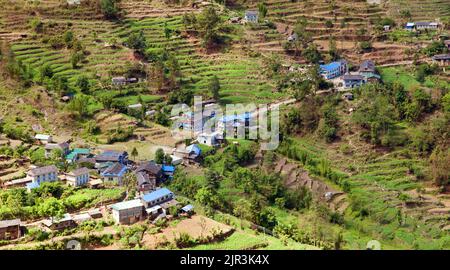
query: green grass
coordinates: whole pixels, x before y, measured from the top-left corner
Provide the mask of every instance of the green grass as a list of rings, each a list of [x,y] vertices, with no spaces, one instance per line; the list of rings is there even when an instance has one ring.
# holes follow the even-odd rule
[[[284,243],[279,239],[269,236],[270,235],[256,234],[251,231],[238,231],[240,232],[235,232],[224,240],[216,243],[198,245],[189,249],[196,250],[247,250],[251,249],[272,250],[306,250],[317,249],[315,247],[294,242],[295,241],[288,241]]]
[[[410,72],[406,71],[404,68],[396,67],[389,67],[387,68],[382,68],[381,67],[380,72],[383,82],[388,83],[398,82],[402,84],[407,90],[411,90],[416,87],[420,87],[421,85]]]

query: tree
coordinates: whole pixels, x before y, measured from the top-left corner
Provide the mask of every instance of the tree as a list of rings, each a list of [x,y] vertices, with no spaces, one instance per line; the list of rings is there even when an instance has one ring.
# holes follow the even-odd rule
[[[70,59],[73,70],[74,69],[78,68],[78,64],[82,61],[83,61],[85,57],[83,53],[81,52],[73,52]]]
[[[410,10],[401,10],[400,12],[400,16],[403,18],[410,20],[412,16]]]
[[[124,185],[126,189],[126,196],[124,200],[126,201],[129,197],[133,197],[137,190],[137,187],[138,183],[136,174],[133,172],[127,172],[124,176],[122,180],[123,187]]]
[[[158,164],[162,164],[164,163],[164,159],[165,155],[164,150],[162,148],[158,148],[155,153],[155,162]]]
[[[146,39],[142,30],[141,29],[138,33],[134,32],[129,35],[127,40],[126,42],[127,46],[133,49],[137,52],[142,53],[144,53],[144,49],[147,47],[147,43]]]
[[[333,61],[339,59],[339,55],[336,44],[335,38],[332,35],[329,40],[329,53]]]
[[[39,81],[42,83],[46,78],[50,78],[52,77],[54,73],[50,65],[50,64],[47,63],[43,65],[39,68]]]
[[[173,31],[174,30],[170,29],[167,25],[167,22],[165,22],[164,25],[164,34],[167,40],[168,39],[169,39]]]
[[[278,222],[277,221],[275,212],[270,208],[265,208],[259,213],[258,218],[258,224],[270,230],[271,230],[276,226]]]
[[[449,184],[450,170],[449,163],[450,165],[450,150],[444,149],[436,148],[431,155],[429,160],[430,166],[431,176],[434,181],[436,185],[444,187]]]
[[[67,48],[72,48],[74,41],[75,40],[74,35],[72,31],[66,31],[63,35],[63,40]]]
[[[76,95],[68,105],[68,109],[78,115],[78,117],[82,117],[86,116],[88,111],[89,97],[85,95]]]
[[[213,190],[217,190],[219,188],[221,179],[222,179],[221,175],[216,171],[214,170],[208,169],[205,174],[205,178],[207,183],[207,187]]]
[[[100,4],[102,12],[107,19],[117,19],[120,10],[119,9],[117,5],[117,0],[101,0]]]
[[[322,57],[317,47],[314,43],[310,43],[306,49],[302,52],[303,57],[308,61],[311,63],[317,64],[321,59]]]
[[[219,31],[219,27],[221,22],[221,19],[214,8],[214,7],[210,6],[203,10],[197,17],[196,22],[197,20],[198,30],[200,35],[203,39],[203,47],[208,48],[218,41],[219,37],[218,35]]]
[[[267,14],[268,10],[266,4],[264,2],[260,2],[259,4],[258,2],[258,9],[259,15],[262,17],[260,18],[265,18]]]
[[[87,76],[83,75],[79,75],[81,76],[78,76],[76,81],[75,86],[79,88],[79,89],[82,93],[86,94],[88,93],[90,88],[90,84],[88,79]]]
[[[137,147],[133,147],[131,154],[131,156],[135,159],[138,155],[139,154],[137,149],[135,148]]]
[[[43,203],[39,205],[39,207],[38,211],[40,215],[48,217],[53,221],[54,218],[60,218],[64,216],[66,210],[64,204],[59,200],[57,198],[51,197],[52,198],[45,199]]]
[[[181,69],[179,63],[177,59],[174,55],[170,54],[169,54],[166,65],[169,72],[169,77],[171,86],[174,87],[177,85],[177,78],[180,77],[181,77]]]
[[[214,75],[211,80],[209,84],[209,89],[212,96],[214,100],[219,101],[220,99],[220,97],[219,92],[221,87],[220,84],[218,77],[215,75]]]
[[[207,206],[214,208],[218,206],[220,201],[217,195],[212,190],[207,187],[201,187],[197,192],[195,196],[195,200],[201,204]]]

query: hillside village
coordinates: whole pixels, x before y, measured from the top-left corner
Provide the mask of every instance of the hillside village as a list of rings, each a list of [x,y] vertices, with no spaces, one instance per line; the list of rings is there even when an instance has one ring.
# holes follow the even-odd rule
[[[65,249],[69,240],[76,239],[87,249],[292,249],[366,249],[368,240],[377,239],[384,249],[450,249],[449,127],[450,113],[450,2],[434,0],[347,1],[343,0],[192,1],[152,0],[0,0],[0,72],[0,249]],[[279,146],[273,150],[263,150],[264,139],[250,137],[252,131],[264,129],[256,120],[262,114],[272,115],[280,109]],[[228,104],[267,104],[267,109],[256,112],[245,110],[222,116],[221,112]],[[192,111],[171,114],[178,103],[196,107],[196,97],[201,97],[200,109],[203,113],[199,124]],[[192,138],[177,138],[174,129],[183,134],[192,134]],[[212,121],[217,125],[211,129],[205,124]]]

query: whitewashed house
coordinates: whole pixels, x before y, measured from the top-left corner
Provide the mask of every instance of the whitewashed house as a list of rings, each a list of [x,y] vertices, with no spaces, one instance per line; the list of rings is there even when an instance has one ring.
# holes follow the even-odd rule
[[[143,216],[144,205],[139,198],[134,200],[126,201],[117,203],[111,206],[113,219],[114,219],[116,223],[121,224],[131,224],[141,220]]]
[[[220,144],[220,142],[223,138],[223,136],[218,132],[215,132],[211,133],[202,133],[198,135],[197,140],[198,143],[210,146],[216,146]]]
[[[84,167],[77,169],[70,172],[66,175],[66,180],[68,185],[76,187],[86,185],[89,181],[90,176],[89,171],[89,169],[88,169]]]
[[[51,135],[41,134],[36,134],[34,138],[44,144],[50,143],[53,142],[53,139]]]
[[[53,182],[58,180],[58,170],[56,166],[52,165],[48,166],[47,166],[35,168],[27,172],[27,178],[31,179],[31,183],[27,184],[27,189],[30,190],[39,187],[41,183],[46,182]]]

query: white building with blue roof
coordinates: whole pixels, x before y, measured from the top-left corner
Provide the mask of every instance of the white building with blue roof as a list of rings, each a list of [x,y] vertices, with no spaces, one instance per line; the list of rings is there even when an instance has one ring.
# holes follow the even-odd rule
[[[331,79],[342,76],[348,72],[348,68],[347,61],[345,60],[341,60],[333,62],[324,65],[320,65],[320,74],[326,79]]]
[[[174,193],[169,190],[169,189],[165,188],[161,188],[157,190],[142,196],[141,200],[144,205],[145,209],[150,208],[156,205],[159,205],[172,200],[175,198]]]

